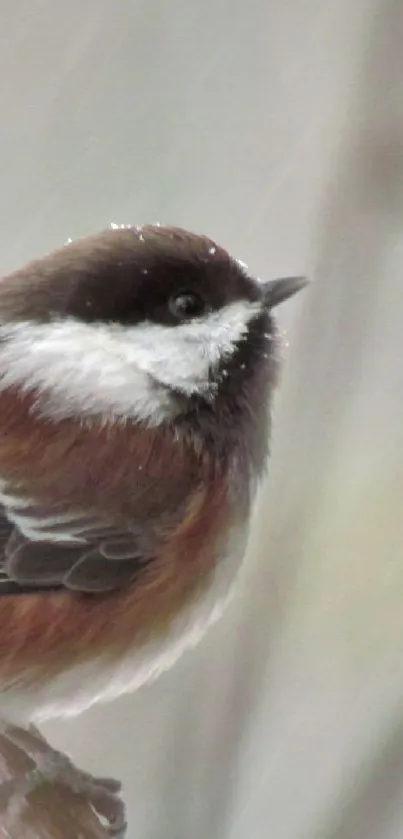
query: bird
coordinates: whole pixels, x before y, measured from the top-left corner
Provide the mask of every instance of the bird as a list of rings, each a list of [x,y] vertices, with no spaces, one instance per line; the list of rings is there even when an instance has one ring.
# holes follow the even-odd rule
[[[37,725],[49,718],[75,716],[98,702],[107,702],[154,679],[197,642],[221,614],[233,590],[244,557],[254,499],[268,462],[272,404],[281,365],[281,340],[273,309],[307,285],[303,276],[266,280],[253,276],[248,267],[209,237],[176,226],[150,225],[112,225],[103,231],[69,242],[0,279],[0,679],[1,719],[12,725],[27,724],[34,739]],[[104,796],[104,811],[117,800],[117,788],[109,779],[97,780],[77,769],[74,776],[75,790],[92,788],[97,803]],[[47,757],[46,771],[71,780],[73,769],[55,751],[53,764]],[[124,835],[124,817],[121,810],[109,826],[111,836]]]

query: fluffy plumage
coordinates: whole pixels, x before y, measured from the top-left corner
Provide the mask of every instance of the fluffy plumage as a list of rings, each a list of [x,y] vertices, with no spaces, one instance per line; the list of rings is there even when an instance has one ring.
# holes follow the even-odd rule
[[[66,246],[0,280],[0,689],[2,714],[17,722],[78,713],[95,702],[108,700],[151,679],[174,662],[184,649],[194,644],[220,613],[228,598],[245,550],[250,512],[256,486],[266,462],[270,421],[270,397],[277,378],[277,332],[271,309],[303,285],[297,278],[265,283],[251,278],[246,267],[209,239],[177,228],[148,227],[109,230]]]

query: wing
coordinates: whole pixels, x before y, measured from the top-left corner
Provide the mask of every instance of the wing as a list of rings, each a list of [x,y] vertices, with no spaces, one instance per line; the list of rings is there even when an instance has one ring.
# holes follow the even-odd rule
[[[65,508],[48,508],[8,496],[7,503],[0,506],[0,594],[56,589],[68,589],[85,593],[101,593],[121,588],[129,585],[153,558],[153,540],[133,528],[116,527],[110,522],[76,513]]]

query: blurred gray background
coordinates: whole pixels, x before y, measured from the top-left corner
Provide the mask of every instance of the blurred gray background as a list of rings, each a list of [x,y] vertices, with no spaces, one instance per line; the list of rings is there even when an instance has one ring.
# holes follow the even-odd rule
[[[124,781],[130,820],[129,839],[398,839],[403,836],[403,463],[401,453],[403,438],[403,233],[403,3],[399,0],[121,0],[0,0],[0,165],[1,271],[7,270],[67,240],[114,223],[166,221],[209,233],[263,276],[306,272],[315,280],[312,288],[280,313],[290,344],[276,407],[271,471],[258,503],[248,559],[239,592],[227,614],[196,651],[151,687],[71,721],[48,724],[45,734],[92,772],[115,774]]]

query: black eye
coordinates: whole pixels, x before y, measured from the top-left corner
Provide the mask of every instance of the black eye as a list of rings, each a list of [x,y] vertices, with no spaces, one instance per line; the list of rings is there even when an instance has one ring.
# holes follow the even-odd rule
[[[172,295],[169,301],[169,308],[171,313],[179,320],[191,319],[200,316],[206,311],[207,305],[203,298],[197,293],[193,291],[184,290]]]

